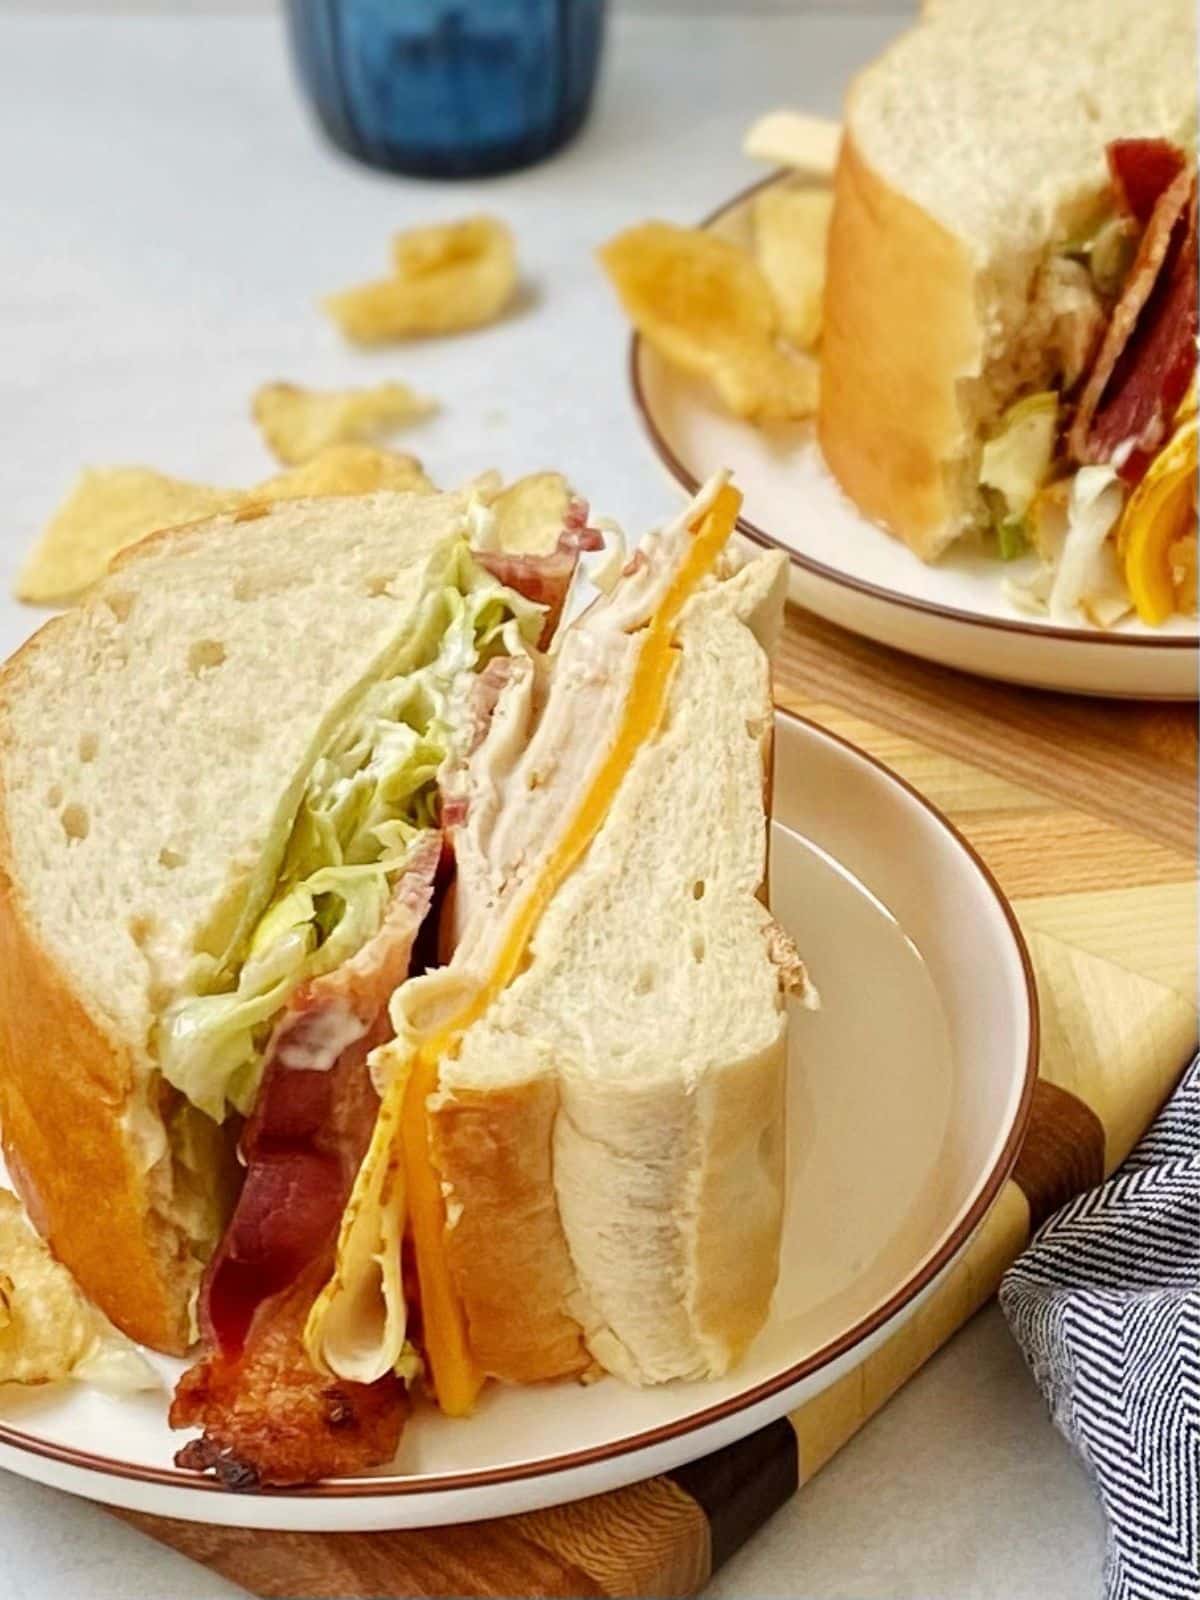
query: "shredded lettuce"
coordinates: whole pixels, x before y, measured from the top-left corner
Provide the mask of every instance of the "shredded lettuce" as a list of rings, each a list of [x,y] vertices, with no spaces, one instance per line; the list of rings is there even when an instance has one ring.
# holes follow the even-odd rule
[[[1009,598],[1021,609],[1063,624],[1075,624],[1081,616],[1100,628],[1110,627],[1130,611],[1132,603],[1114,538],[1122,514],[1125,492],[1115,465],[1083,466],[1069,479],[1060,479],[1039,495],[1031,509],[1033,540],[1040,559],[1036,572],[1004,585]]]
[[[1091,225],[1062,245],[1060,253],[1086,266],[1099,293],[1110,300],[1119,296],[1136,254],[1140,230],[1132,219],[1105,206],[1092,220]]]
[[[1082,467],[1073,479],[1067,513],[1067,530],[1048,600],[1049,615],[1057,622],[1071,623],[1079,610],[1097,613],[1093,618],[1106,626],[1130,608],[1111,538],[1124,505],[1124,490],[1115,467],[1108,465]]]
[[[980,464],[979,481],[997,539],[997,550],[1002,560],[1011,560],[1023,553],[1028,543],[1026,516],[1035,495],[1050,474],[1058,433],[1058,397],[1053,391],[1044,391],[1021,399],[1007,409],[995,434],[984,444]]]
[[[1006,516],[997,524],[997,554],[1002,561],[1012,561],[1025,554],[1029,547],[1029,541],[1024,518],[1019,516]]]
[[[300,984],[340,965],[364,945],[381,927],[393,881],[419,836],[439,821],[438,775],[444,764],[461,756],[470,733],[467,707],[473,677],[493,656],[521,654],[534,645],[542,629],[543,609],[503,586],[472,559],[464,539],[443,587],[426,596],[424,615],[414,632],[423,641],[416,666],[374,684],[350,724],[317,761],[304,789],[271,901],[253,929],[240,969],[216,976],[212,992],[184,995],[167,1010],[156,1033],[160,1065],[165,1077],[201,1110],[220,1122],[230,1106],[246,1115],[252,1109],[261,1075],[263,1050],[273,1021]]]

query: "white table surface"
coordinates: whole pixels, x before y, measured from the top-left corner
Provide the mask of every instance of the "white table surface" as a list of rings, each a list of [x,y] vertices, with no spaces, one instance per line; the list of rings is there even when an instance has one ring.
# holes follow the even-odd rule
[[[899,13],[783,17],[618,17],[596,114],[584,136],[562,157],[530,172],[486,183],[436,186],[368,173],[325,149],[296,103],[274,18],[0,18],[0,147],[5,151],[0,262],[0,423],[5,514],[0,530],[0,589],[6,596],[17,560],[81,464],[142,463],[220,483],[253,482],[272,466],[247,417],[248,395],[265,378],[347,385],[396,374],[444,399],[445,413],[406,441],[446,485],[494,464],[510,474],[557,464],[602,508],[636,528],[667,514],[676,496],[639,433],[625,384],[625,330],[590,252],[619,225],[651,215],[692,220],[757,174],[739,152],[740,133],[755,112],[785,102],[835,114],[848,73],[896,30]],[[1054,1430],[997,1311],[981,1315],[711,1584],[711,1596],[743,1595],[1090,1600],[1099,1594],[1103,1524],[1083,1472]],[[486,206],[513,223],[532,294],[522,314],[480,334],[366,356],[347,349],[312,306],[317,295],[381,270],[393,228]],[[0,1473],[0,1592],[9,1600],[217,1597],[238,1592],[84,1503]],[[38,618],[0,599],[0,646],[7,653]]]

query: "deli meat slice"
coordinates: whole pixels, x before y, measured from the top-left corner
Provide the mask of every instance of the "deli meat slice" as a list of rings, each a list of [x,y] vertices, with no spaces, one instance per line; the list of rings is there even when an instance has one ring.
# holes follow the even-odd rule
[[[1196,307],[1196,193],[1194,172],[1182,165],[1155,202],[1134,262],[1083,389],[1067,441],[1071,456],[1083,463],[1109,462],[1126,446],[1118,471],[1126,482],[1138,481],[1165,437],[1195,369]]]
[[[471,735],[467,750],[468,755],[472,754],[485,738],[502,691],[512,677],[514,669],[513,657],[499,656],[489,662],[473,681],[470,705]],[[443,816],[444,825],[450,827]]]
[[[546,619],[538,645],[546,649],[559,623],[581,551],[593,551],[603,547],[603,535],[587,525],[589,509],[587,503],[577,498],[569,504],[555,550],[544,554],[536,554],[488,550],[472,551],[474,559],[501,583],[523,595],[526,599],[547,607]]]
[[[368,1386],[332,1382],[312,1368],[301,1340],[308,1309],[332,1267],[338,1227],[377,1116],[378,1102],[366,1063],[371,1050],[391,1036],[387,1001],[408,973],[414,943],[430,909],[442,848],[441,835],[431,831],[414,849],[392,892],[383,926],[353,958],[298,990],[273,1033],[254,1111],[240,1141],[246,1175],[237,1205],[201,1289],[201,1322],[211,1353],[181,1379],[171,1411],[172,1426],[204,1426],[205,1438],[183,1447],[178,1464],[212,1469],[234,1485],[282,1484],[364,1469],[394,1455],[407,1404],[402,1385],[390,1378]]]

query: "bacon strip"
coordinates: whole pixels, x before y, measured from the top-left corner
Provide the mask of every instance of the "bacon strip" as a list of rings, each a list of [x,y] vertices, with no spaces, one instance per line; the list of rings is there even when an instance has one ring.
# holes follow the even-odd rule
[[[1154,205],[1136,257],[1085,384],[1067,440],[1069,452],[1079,462],[1108,462],[1127,440],[1133,447],[1118,470],[1127,482],[1138,482],[1163,439],[1195,368],[1196,304],[1196,209],[1194,172],[1183,166],[1171,180]],[[1144,204],[1147,184],[1132,195],[1129,203]]]
[[[416,936],[428,912],[441,848],[440,835],[431,832],[414,852],[394,888],[382,927],[349,962],[303,986],[292,998],[270,1041],[256,1105],[240,1141],[246,1176],[238,1203],[204,1281],[200,1317],[205,1331],[225,1356],[237,1355],[260,1303],[292,1282],[303,1267],[331,1243],[372,1130],[378,1103],[364,1064],[391,995],[406,976]]]
[[[381,930],[350,960],[298,990],[272,1035],[255,1109],[243,1132],[241,1151],[247,1170],[239,1201],[202,1286],[201,1321],[212,1353],[183,1376],[171,1409],[171,1426],[204,1425],[205,1437],[179,1452],[179,1465],[211,1467],[226,1478],[280,1484],[355,1470],[389,1459],[396,1449],[405,1405],[402,1385],[334,1385],[312,1369],[302,1343],[303,1324],[312,1301],[332,1267],[338,1227],[379,1108],[365,1062],[371,1050],[391,1036],[387,1002],[408,971],[416,937],[430,909],[442,838],[432,831],[414,851],[395,886]]]
[[[232,1361],[218,1355],[197,1364],[180,1379],[169,1417],[173,1427],[202,1426],[204,1435],[187,1443],[175,1456],[177,1466],[213,1474],[228,1488],[242,1490],[309,1483],[328,1477],[351,1476],[393,1459],[410,1406],[403,1383],[392,1374],[370,1385],[349,1383],[320,1374],[310,1365],[303,1344],[303,1330],[310,1307],[324,1280],[325,1264],[310,1270],[271,1302],[270,1314],[257,1319],[241,1357]]]
[[[547,609],[546,618],[538,648],[547,649],[559,622],[581,551],[593,551],[603,547],[603,534],[587,525],[589,510],[587,503],[577,497],[570,502],[564,517],[564,526],[554,550],[542,555],[499,551],[474,551],[474,558],[500,582]]]
[[[1089,439],[1089,450],[1100,460],[1110,459],[1125,440],[1132,440],[1135,446],[1118,470],[1124,482],[1138,483],[1171,433],[1174,418],[1196,372],[1197,300],[1197,242],[1196,201],[1193,195],[1180,247],[1158,283],[1139,326],[1114,371],[1109,395],[1096,415]]]
[[[1148,224],[1158,200],[1185,167],[1187,157],[1179,147],[1164,139],[1144,138],[1111,141],[1106,152],[1110,175],[1120,208],[1143,226]]]

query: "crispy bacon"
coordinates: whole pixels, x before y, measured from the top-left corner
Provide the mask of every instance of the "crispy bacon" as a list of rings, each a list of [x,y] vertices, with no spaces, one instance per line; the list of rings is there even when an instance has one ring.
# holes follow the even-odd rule
[[[414,852],[395,885],[381,930],[350,960],[306,985],[294,996],[271,1038],[256,1105],[240,1142],[247,1175],[233,1216],[206,1275],[201,1298],[201,1322],[212,1353],[181,1379],[171,1413],[172,1426],[204,1425],[206,1434],[179,1452],[179,1465],[211,1468],[229,1482],[244,1471],[247,1482],[284,1483],[375,1465],[393,1455],[403,1417],[403,1391],[399,1385],[333,1385],[310,1365],[300,1337],[308,1308],[332,1267],[338,1227],[379,1108],[365,1060],[372,1049],[391,1035],[386,1003],[408,972],[415,939],[430,909],[442,838],[432,831]]]
[[[1130,484],[1139,480],[1164,438],[1195,369],[1196,307],[1196,192],[1194,172],[1184,164],[1155,201],[1139,249],[1087,379],[1067,441],[1070,454],[1080,462],[1110,462],[1124,444],[1130,446],[1118,469]],[[1130,195],[1130,204],[1143,204],[1151,186],[1148,179]],[[1123,170],[1136,171],[1127,153],[1118,158]]]
[[[564,534],[579,539],[579,548],[585,550],[593,550],[603,547],[603,537],[599,531],[588,526],[590,511],[589,503],[581,497],[573,496],[569,502],[564,517]]]
[[[1165,139],[1143,138],[1111,141],[1106,152],[1109,171],[1119,207],[1144,227],[1148,224],[1158,200],[1186,165],[1186,156],[1179,147]]]
[[[309,1005],[309,997],[299,997],[276,1033],[276,1041],[293,1040],[313,1023],[335,1023],[328,1033],[333,1059],[320,1066],[315,1040],[306,1045],[313,1066],[286,1066],[277,1043],[270,1052],[255,1112],[244,1131],[241,1149],[247,1172],[233,1215],[205,1277],[200,1302],[201,1326],[211,1346],[232,1361],[241,1353],[257,1313],[272,1297],[290,1286],[313,1260],[328,1258],[357,1167],[369,1141],[378,1103],[365,1062],[370,1049],[387,1038],[386,1025],[363,1032],[338,1003]],[[353,1025],[357,1037],[348,1045],[341,1030]]]
[[[409,1407],[404,1385],[392,1374],[370,1385],[348,1383],[318,1373],[307,1360],[302,1334],[309,1309],[323,1281],[324,1263],[318,1264],[270,1302],[270,1314],[257,1319],[244,1350],[236,1360],[216,1354],[194,1366],[180,1381],[169,1415],[172,1427],[203,1427],[203,1436],[188,1443],[176,1455],[176,1465],[198,1471],[211,1471],[226,1487],[241,1490],[308,1483],[327,1477],[354,1475],[394,1457]]]
[[[555,550],[544,554],[519,553],[499,551],[475,551],[475,559],[500,582],[547,609],[545,623],[539,641],[539,648],[547,648],[559,623],[581,551],[593,551],[603,547],[603,534],[587,525],[589,512],[588,503],[576,497],[569,503]]]
[[[370,1139],[378,1104],[365,1064],[368,1051],[388,1036],[386,1003],[407,972],[415,937],[429,910],[442,842],[433,832],[418,847],[394,887],[382,928],[349,962],[303,986],[292,999],[271,1038],[255,1108],[242,1135],[241,1153],[247,1173],[235,1211],[206,1275],[201,1298],[201,1322],[206,1333],[224,1355],[237,1355],[260,1304],[292,1282],[305,1265],[331,1245],[357,1169]]]
[[[1197,300],[1197,238],[1196,199],[1193,191],[1185,227],[1174,260],[1160,278],[1140,326],[1123,353],[1110,385],[1111,399],[1106,398],[1093,423],[1088,446],[1098,460],[1110,459],[1125,440],[1134,441],[1134,448],[1119,467],[1121,478],[1131,485],[1140,481],[1171,432],[1174,417],[1196,372]]]

